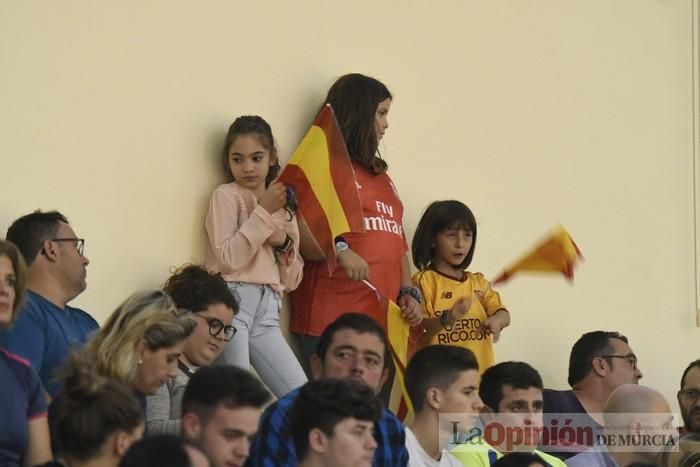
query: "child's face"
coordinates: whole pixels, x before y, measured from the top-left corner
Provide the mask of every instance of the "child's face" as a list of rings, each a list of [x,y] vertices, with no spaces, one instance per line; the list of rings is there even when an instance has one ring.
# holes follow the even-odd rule
[[[444,414],[454,414],[454,419],[460,422],[461,428],[466,429],[473,427],[476,423],[483,405],[478,392],[479,382],[479,375],[477,370],[467,370],[460,373],[456,381],[449,386],[446,390],[442,391],[442,398],[439,411]]]
[[[473,244],[473,236],[471,231],[461,227],[457,228],[449,228],[437,233],[435,240],[436,257],[435,262],[454,268],[459,267],[471,249]]]
[[[330,438],[323,434],[325,448],[322,456],[324,460],[324,465],[331,465],[337,467],[368,467],[372,466],[374,454],[377,444],[373,435],[374,427],[374,423],[353,418],[347,418],[336,424],[333,430],[333,434]]]
[[[377,142],[381,140],[389,126],[388,119],[388,114],[390,109],[391,103],[391,99],[387,98],[379,103],[375,115],[375,130],[377,138]]]
[[[242,135],[235,138],[229,149],[229,153],[228,157],[230,170],[236,183],[253,191],[265,186],[265,181],[270,167],[274,165],[276,161],[276,157],[272,156],[267,148],[264,147],[257,135]]]

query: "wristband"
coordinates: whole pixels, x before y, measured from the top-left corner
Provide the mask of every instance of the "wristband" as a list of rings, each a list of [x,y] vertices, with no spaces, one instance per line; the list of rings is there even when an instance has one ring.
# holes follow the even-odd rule
[[[447,328],[452,325],[452,320],[450,317],[450,312],[451,311],[447,310],[440,316],[440,324],[441,324],[443,328]]]
[[[405,295],[409,295],[415,299],[419,304],[423,304],[423,298],[420,290],[416,287],[410,286],[405,287],[401,287],[399,291],[398,298],[400,298]]]
[[[286,252],[289,249],[293,242],[292,238],[287,234],[285,240],[283,244],[277,247],[274,247],[277,252],[281,254]]]
[[[335,247],[336,257],[342,252],[348,249],[349,249],[349,245],[343,237],[339,236],[335,238]]]

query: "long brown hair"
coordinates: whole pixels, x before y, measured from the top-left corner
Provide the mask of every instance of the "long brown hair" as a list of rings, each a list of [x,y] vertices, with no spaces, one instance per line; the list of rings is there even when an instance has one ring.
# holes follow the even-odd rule
[[[341,76],[329,89],[325,102],[331,105],[335,113],[351,159],[377,174],[385,172],[389,167],[378,152],[378,140],[375,128],[375,117],[378,105],[384,100],[393,98],[386,86],[374,78],[356,73]]]

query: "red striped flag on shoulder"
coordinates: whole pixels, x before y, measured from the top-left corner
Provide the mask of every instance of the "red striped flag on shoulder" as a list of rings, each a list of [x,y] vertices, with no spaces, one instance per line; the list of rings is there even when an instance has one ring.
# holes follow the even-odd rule
[[[364,228],[361,205],[354,170],[341,132],[334,113],[330,105],[326,105],[322,109],[279,177],[279,181],[292,188],[296,195],[298,212],[307,225],[319,248],[323,253],[329,268],[329,273],[336,268],[334,238],[348,232],[363,232]]]

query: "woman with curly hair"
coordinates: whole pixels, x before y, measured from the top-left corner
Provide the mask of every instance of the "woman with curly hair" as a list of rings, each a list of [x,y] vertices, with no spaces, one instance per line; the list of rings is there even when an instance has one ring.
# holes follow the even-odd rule
[[[178,368],[176,376],[160,387],[155,394],[147,398],[147,426],[149,434],[162,433],[180,434],[181,424],[181,403],[184,392],[190,377],[199,367],[211,365],[221,354],[227,342],[232,339],[236,331],[232,323],[234,316],[238,311],[238,305],[221,274],[213,274],[196,265],[187,265],[176,271],[167,281],[163,289],[170,295],[178,308],[191,311],[197,323],[195,330],[185,342],[184,348],[178,359]]]

